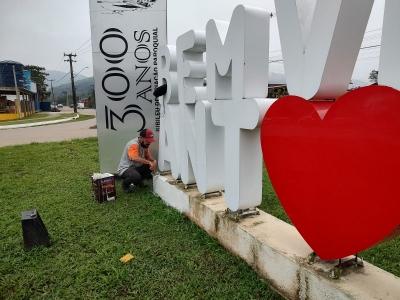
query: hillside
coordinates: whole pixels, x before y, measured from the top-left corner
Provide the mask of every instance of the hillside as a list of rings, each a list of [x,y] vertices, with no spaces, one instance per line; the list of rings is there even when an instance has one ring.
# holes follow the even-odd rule
[[[94,82],[94,78],[92,76],[91,78],[87,78],[75,81],[76,93],[79,97],[79,95],[91,94],[93,89]],[[67,91],[68,95],[72,95],[72,91],[71,84],[69,81],[69,83],[63,84],[59,86],[55,87],[53,87],[54,91],[54,95],[55,97],[62,96],[62,92]]]
[[[47,72],[48,74],[46,82],[50,88],[50,80],[54,80],[53,83],[53,87],[58,86],[60,86],[64,84],[71,83],[71,79],[70,72],[55,71],[51,70],[46,70],[46,74]],[[75,77],[75,81],[86,79],[89,78],[79,74]]]

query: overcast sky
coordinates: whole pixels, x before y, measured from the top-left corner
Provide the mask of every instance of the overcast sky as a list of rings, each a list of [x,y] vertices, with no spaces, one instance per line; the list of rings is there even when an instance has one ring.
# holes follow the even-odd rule
[[[48,70],[69,71],[69,64],[63,61],[63,53],[78,53],[74,67],[75,74],[87,66],[80,74],[88,77],[93,75],[93,71],[90,41],[91,34],[90,29],[89,0],[0,0],[0,60],[15,60],[25,65],[29,64],[43,66]],[[168,36],[169,44],[175,44],[176,37],[190,29],[204,30],[207,22],[211,18],[229,21],[234,8],[238,3],[266,8],[275,13],[274,0],[168,0]],[[363,46],[372,46],[380,44],[381,31],[383,19],[384,0],[375,0],[374,6]],[[360,52],[353,78],[368,81],[369,72],[373,69],[378,69],[379,63],[379,47],[359,51]],[[280,48],[279,37],[276,18],[272,18],[271,25],[270,57],[275,60],[282,54],[278,51]],[[271,72],[284,72],[282,63],[272,63]],[[301,1],[316,1],[314,0],[297,0]]]

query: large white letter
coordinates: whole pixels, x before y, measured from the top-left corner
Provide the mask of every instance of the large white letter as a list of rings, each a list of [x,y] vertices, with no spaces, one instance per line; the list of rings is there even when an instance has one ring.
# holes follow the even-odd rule
[[[233,13],[231,23],[217,20],[210,20],[207,24],[207,87],[208,101],[213,102],[217,99],[232,99],[233,95],[238,98],[268,97],[268,75],[269,65],[268,61],[269,41],[269,19],[266,15],[268,12],[264,9],[246,7],[241,5],[236,7]]]
[[[260,204],[262,195],[262,154],[261,149],[259,127],[267,109],[274,100],[263,98],[268,95],[269,23],[270,17],[268,12],[263,9],[247,7],[240,5],[233,12],[231,23],[210,20],[207,25],[207,64],[208,100],[213,103],[212,108],[212,119],[214,124],[225,127],[225,200],[229,209],[233,211],[250,208]],[[256,97],[265,99],[254,99]]]
[[[349,85],[368,21],[374,0],[320,0],[315,3],[310,3],[303,0],[277,0],[275,3],[283,55],[285,72],[289,93],[309,99],[335,99],[346,93]],[[314,13],[310,27],[310,16],[299,16],[306,11]]]
[[[174,46],[161,46],[158,52],[158,61],[161,65],[159,72],[159,85],[167,83],[167,93],[159,100],[162,104],[160,108],[160,123],[159,150],[158,166],[161,171],[167,171],[171,170],[172,176],[176,179],[180,178],[179,157],[179,104],[178,95],[177,72],[176,49]]]
[[[187,184],[196,182],[198,188],[201,193],[208,193],[224,189],[224,170],[221,166],[223,162],[224,146],[223,140],[224,136],[223,130],[212,123],[211,116],[211,105],[207,100],[207,88],[202,86],[206,75],[206,66],[203,60],[203,54],[206,50],[206,39],[204,31],[195,31],[191,30],[177,38],[177,46],[178,80],[179,91],[180,113],[180,158],[181,178],[183,182]]]
[[[379,84],[390,86],[399,90],[400,90],[400,58],[399,54],[400,44],[400,20],[399,16],[400,8],[400,0],[386,0],[385,5],[384,21],[383,26],[382,37],[379,72],[378,80]]]

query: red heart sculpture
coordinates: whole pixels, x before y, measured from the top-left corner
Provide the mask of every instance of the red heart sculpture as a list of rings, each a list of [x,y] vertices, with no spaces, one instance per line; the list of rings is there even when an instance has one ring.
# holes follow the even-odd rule
[[[294,96],[287,96],[279,99],[271,106],[264,118],[261,130],[261,141],[265,163],[273,186],[288,216],[305,240],[321,259],[328,260],[342,258],[362,251],[376,244],[393,238],[399,235],[400,213],[400,92],[392,88],[381,86],[370,86],[349,92],[334,102],[324,101],[313,102]]]

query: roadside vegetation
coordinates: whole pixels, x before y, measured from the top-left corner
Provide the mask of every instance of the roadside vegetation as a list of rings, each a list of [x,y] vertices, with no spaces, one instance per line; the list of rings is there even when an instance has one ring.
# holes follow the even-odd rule
[[[165,205],[158,197],[154,196],[150,188],[136,191],[132,194],[123,194],[119,180],[117,184],[117,200],[99,205],[93,198],[90,175],[99,171],[97,138],[91,138],[54,143],[37,143],[0,148],[2,163],[0,170],[0,285],[0,299],[283,299],[270,289],[268,282],[259,277],[247,264],[227,251],[191,221],[172,208]],[[52,244],[49,248],[39,247],[28,253],[24,252],[21,223],[21,212],[37,209],[51,237]],[[125,264],[118,260],[128,252],[135,257]]]
[[[57,120],[61,120],[66,118],[70,118],[76,116],[76,114],[72,113],[61,113],[61,114],[54,117],[51,116],[51,113],[37,113],[26,117],[20,120],[2,121],[0,121],[0,126],[25,124],[41,122]],[[96,117],[93,115],[85,115],[78,112],[79,116],[79,118],[75,120],[71,121],[67,121],[67,123],[69,122],[73,122],[82,121],[94,118]]]

